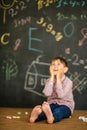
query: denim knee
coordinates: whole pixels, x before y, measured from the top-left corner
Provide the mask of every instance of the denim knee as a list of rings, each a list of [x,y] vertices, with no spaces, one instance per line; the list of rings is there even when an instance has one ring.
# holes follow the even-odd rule
[[[57,108],[53,111],[54,121],[54,122],[58,122],[65,118],[67,118],[71,115],[71,111],[69,107],[65,106],[60,106],[62,107]]]

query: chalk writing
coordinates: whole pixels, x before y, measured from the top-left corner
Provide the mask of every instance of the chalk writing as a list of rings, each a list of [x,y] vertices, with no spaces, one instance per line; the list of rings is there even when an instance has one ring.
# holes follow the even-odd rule
[[[75,73],[73,75],[70,71],[69,73],[69,76],[71,80],[72,80],[74,85],[73,90],[76,90],[81,94],[84,89],[86,88],[87,84],[87,78],[85,77],[82,78],[81,76],[82,75],[77,72],[73,72]]]
[[[41,26],[46,28],[46,32],[50,33],[55,37],[56,41],[60,41],[63,37],[62,33],[61,32],[57,32],[53,29],[53,25],[51,24],[47,24],[49,23],[45,22],[43,17],[41,17],[40,20],[36,21],[37,24],[41,25]]]
[[[71,52],[70,48],[66,48],[65,51],[66,54],[70,54],[70,50]]]
[[[67,23],[64,27],[64,32],[65,36],[69,38],[70,37],[72,36],[75,30],[74,26],[72,22]],[[70,31],[66,31],[68,30],[68,27]]]
[[[55,37],[56,41],[59,41],[62,40],[63,37],[63,34],[61,32],[57,32],[53,29],[53,24],[48,24],[47,22],[44,21],[44,18],[42,16],[39,21],[37,21],[37,24],[41,25],[41,26],[46,28],[46,32],[51,33]],[[74,34],[74,31],[75,31],[75,27],[74,27],[74,24],[71,22],[69,22],[64,26],[63,31],[65,36],[66,37],[70,38]],[[68,29],[69,28],[69,29]],[[69,31],[68,31],[69,30]]]
[[[87,28],[83,28],[82,30],[81,28],[81,33],[83,36],[82,40],[79,40],[79,41],[78,45],[81,46],[85,43],[84,42],[87,38]]]
[[[84,67],[85,70],[87,67],[87,62],[85,58],[84,60],[79,58],[78,53],[77,55],[76,53],[72,55],[72,65],[78,66],[83,65]]]
[[[81,1],[75,0],[58,0],[57,2],[57,6],[56,7],[58,8],[62,6],[66,6],[77,7],[77,6],[82,7],[86,6],[86,0],[79,0]]]
[[[15,43],[14,50],[15,51],[17,51],[21,43],[21,39],[17,39]]]
[[[65,16],[65,15],[59,12],[58,12],[56,16],[57,18],[57,20],[66,20],[70,19],[73,20],[77,20],[77,17],[75,15],[71,14],[70,18],[69,16]]]
[[[1,66],[4,76],[5,74],[5,79],[7,80],[11,80],[11,78],[16,76],[18,73],[18,68],[15,61],[11,59],[5,59],[7,60],[3,60],[2,67]]]
[[[14,8],[10,8],[8,11],[8,14],[12,17],[16,16],[20,10],[21,11],[22,11],[26,9],[27,8],[27,4],[29,2],[31,1],[27,0],[25,1],[18,1],[18,3]],[[26,2],[27,2],[27,3],[26,3]]]
[[[10,37],[10,33],[6,33],[2,34],[1,38],[1,42],[3,45],[7,45],[9,42],[8,38]]]
[[[17,27],[26,25],[26,24],[31,22],[31,17],[29,16],[30,17],[23,18],[19,20],[16,20],[15,18],[14,23],[14,27],[16,28]]]
[[[50,4],[54,3],[58,0],[37,0],[38,10],[42,9],[44,5],[46,7],[50,6]]]
[[[36,31],[38,28],[34,28],[30,27],[29,30],[29,44],[28,49],[34,51],[41,53],[43,53],[43,50],[41,50],[37,48],[36,49],[36,45],[35,47],[33,46],[32,45],[32,44],[36,44],[37,41],[38,45],[39,44],[43,43],[41,42],[42,40],[38,38],[36,38],[32,36],[32,32]],[[35,42],[33,42],[34,40]]]
[[[31,65],[29,65],[28,69],[25,76],[25,80],[24,89],[28,91],[36,94],[40,96],[45,96],[41,93],[43,92],[40,92],[40,89],[38,89],[39,86],[43,88],[45,84],[45,80],[49,77],[46,73],[45,75],[44,68],[47,70],[50,70],[48,69],[49,67],[49,63],[41,62],[40,63],[40,58],[42,58],[42,55],[39,55],[36,60],[32,61]],[[41,67],[41,72],[40,70]]]
[[[81,66],[79,67],[83,66],[83,70],[84,68],[86,71],[87,67],[87,59],[83,58],[85,59],[80,59],[79,55],[76,53],[75,53],[69,58],[63,57],[68,61],[66,62],[70,62],[73,66]],[[66,48],[68,49],[65,49],[65,53],[68,54],[70,54],[70,48]],[[60,55],[60,56],[64,57],[61,55]]]
[[[81,14],[83,13],[79,14],[78,18],[76,15],[76,14],[71,13],[73,14],[69,14],[69,16],[64,14],[60,12],[59,11],[56,15],[56,18],[59,22],[59,20],[63,21],[64,20],[80,20],[78,19],[83,20],[87,20],[87,14]]]
[[[18,1],[16,0],[10,1],[9,5],[6,1],[2,0],[0,2],[0,8],[4,9],[3,20],[4,25],[6,21],[6,10],[9,9],[14,6],[14,4]]]
[[[74,65],[79,65],[78,60],[79,58],[77,54],[75,54],[72,56],[72,60],[73,59],[75,60],[71,63]]]

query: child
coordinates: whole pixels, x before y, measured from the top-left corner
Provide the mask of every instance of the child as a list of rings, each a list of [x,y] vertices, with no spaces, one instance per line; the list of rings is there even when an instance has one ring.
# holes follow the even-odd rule
[[[45,88],[43,90],[44,95],[47,96],[47,101],[45,101],[41,104],[43,105],[38,105],[34,107],[31,113],[30,120],[31,123],[35,123],[34,122],[47,119],[47,122],[50,124],[57,122],[65,118],[67,118],[71,116],[72,113],[73,115],[74,105],[75,104],[74,101],[72,91],[73,85],[72,81],[66,76],[65,75],[65,74],[68,70],[68,66],[66,60],[61,57],[55,57],[57,58],[53,58],[50,65],[49,72],[50,70],[50,75],[49,79],[47,79],[45,86]]]

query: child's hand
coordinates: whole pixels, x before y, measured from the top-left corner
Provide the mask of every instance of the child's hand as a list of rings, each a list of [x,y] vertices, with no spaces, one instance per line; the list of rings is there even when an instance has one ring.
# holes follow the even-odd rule
[[[58,70],[57,74],[56,75],[57,83],[60,83],[61,79],[62,78],[64,74],[63,70]]]
[[[53,70],[52,66],[50,66],[49,71],[50,71],[50,75],[53,75]]]
[[[52,66],[51,65],[49,69],[50,73],[50,79],[53,80],[55,75],[54,71]]]

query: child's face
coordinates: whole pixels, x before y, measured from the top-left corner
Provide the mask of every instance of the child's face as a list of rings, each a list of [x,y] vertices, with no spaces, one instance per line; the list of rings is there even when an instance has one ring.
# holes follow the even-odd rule
[[[60,59],[52,61],[51,66],[52,69],[55,74],[59,72],[57,71],[63,71],[61,72],[65,73],[65,68],[66,68],[64,64],[60,62],[62,61],[58,60]]]

